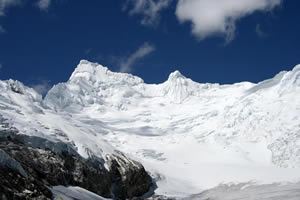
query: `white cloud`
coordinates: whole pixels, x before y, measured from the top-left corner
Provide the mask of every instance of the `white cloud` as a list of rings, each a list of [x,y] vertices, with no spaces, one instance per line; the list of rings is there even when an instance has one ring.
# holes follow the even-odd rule
[[[88,55],[89,54],[92,52],[92,48],[89,48],[84,50],[84,54]]]
[[[155,49],[155,47],[154,46],[149,44],[150,43],[145,43],[140,47],[125,60],[121,61],[120,66],[120,71],[123,72],[128,72],[132,71],[132,66],[139,60],[143,58],[154,51]]]
[[[31,87],[35,90],[40,94],[44,96],[51,88],[52,86],[50,81],[48,80],[39,80],[41,81],[35,84],[31,84],[30,87]]]
[[[20,5],[22,3],[27,1],[25,0],[0,0],[0,16],[5,16],[5,13],[6,9],[12,6]],[[42,10],[47,10],[49,7],[51,3],[51,0],[36,0],[36,5]]]
[[[0,16],[4,16],[5,15],[5,11],[8,7],[17,5],[21,3],[23,1],[21,0],[0,0]]]
[[[21,4],[23,0],[0,0],[0,17],[6,16],[4,15],[7,13],[5,13],[8,8],[12,6],[15,6]],[[7,32],[6,31],[3,27],[4,26],[0,25],[0,34],[3,33]]]
[[[141,15],[142,17],[141,24],[146,25],[155,25],[159,22],[160,18],[160,12],[164,9],[168,7],[173,0],[127,0],[124,7],[124,10],[128,10],[130,16],[131,15]]]
[[[37,2],[37,6],[38,6],[40,10],[47,11],[51,3],[51,0],[40,0]]]
[[[21,5],[22,3],[26,3],[28,1],[26,0],[0,0],[0,17],[2,17],[6,15],[6,11],[9,7]],[[40,9],[46,11],[49,7],[51,3],[51,0],[36,0],[36,6]],[[0,34],[6,32],[4,28],[0,24]]]
[[[3,33],[5,33],[7,31],[3,28],[4,27],[0,25],[0,34]]]
[[[268,36],[267,35],[261,28],[260,24],[257,24],[255,30],[256,33],[259,37],[263,38]]]
[[[220,35],[225,36],[227,43],[234,39],[237,19],[238,20],[257,11],[269,11],[280,4],[283,0],[179,0],[177,6],[176,11],[176,15],[178,19],[181,23],[188,21],[192,22],[192,33],[200,39],[204,39],[208,37],[216,35]]]

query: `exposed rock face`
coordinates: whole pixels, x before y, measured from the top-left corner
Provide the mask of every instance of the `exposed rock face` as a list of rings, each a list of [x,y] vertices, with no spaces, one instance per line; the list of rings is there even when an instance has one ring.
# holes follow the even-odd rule
[[[34,179],[27,179],[21,175],[16,171],[8,168],[5,168],[1,167],[0,170],[0,199],[7,200],[11,200],[11,199],[15,200],[28,199],[44,200],[51,199],[52,195],[50,191],[43,183],[38,180]]]
[[[12,159],[11,163],[18,163],[15,167],[0,165],[0,189],[1,199],[49,199],[52,195],[48,187],[59,185],[71,185],[81,187],[107,198],[122,199],[131,198],[140,196],[149,191],[152,184],[151,178],[140,163],[131,160],[120,153],[121,156],[111,156],[108,165],[108,169],[104,168],[104,163],[96,159],[84,159],[78,155],[68,153],[68,152],[57,153],[50,150],[30,147],[29,145],[22,142],[22,137],[15,136],[13,137],[0,137],[0,150],[6,154],[6,160]]]
[[[128,197],[132,197],[141,196],[146,193],[145,192],[146,187],[148,192],[150,188],[149,185],[151,186],[151,179],[147,178],[148,177],[149,177],[141,164],[135,161],[131,160],[128,159],[128,158],[121,154],[123,156],[117,156],[112,160],[111,167],[111,177],[113,177],[113,183],[114,181],[113,189],[113,193],[117,195],[118,198],[124,199]]]

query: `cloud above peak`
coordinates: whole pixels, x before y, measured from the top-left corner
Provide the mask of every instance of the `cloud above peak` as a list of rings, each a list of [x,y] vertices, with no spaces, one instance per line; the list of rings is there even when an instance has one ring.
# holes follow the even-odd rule
[[[142,16],[141,23],[143,25],[157,25],[160,19],[160,12],[164,9],[168,7],[173,0],[127,0],[124,7],[123,6],[123,10],[128,11],[129,15],[140,15]]]
[[[138,61],[154,51],[155,51],[155,47],[152,45],[146,42],[144,44],[140,46],[137,50],[127,57],[127,59],[121,61],[120,66],[120,72],[131,72],[132,70],[133,65]]]
[[[19,0],[0,0],[0,16],[5,16],[5,10],[9,7],[17,5],[21,3],[23,1]]]
[[[177,19],[182,23],[187,22],[191,22],[192,26],[192,33],[200,39],[204,39],[209,37],[218,35],[225,36],[227,43],[234,39],[236,27],[236,22],[240,19],[247,16],[252,14],[257,11],[269,11],[281,4],[282,0],[215,0],[179,0],[177,4],[176,13]]]
[[[37,92],[43,96],[47,94],[47,93],[52,87],[51,81],[49,80],[38,79],[36,83],[28,85],[31,87]]]
[[[40,10],[47,11],[51,3],[51,0],[39,0],[37,3],[37,5]]]
[[[7,8],[14,6],[21,5],[22,3],[26,3],[28,1],[22,0],[0,0],[0,16],[5,16],[5,12]],[[34,3],[40,10],[44,10],[44,11],[48,9],[51,3],[51,0],[35,0],[35,3]]]
[[[0,0],[0,17],[5,17],[6,15],[7,10],[11,7],[15,6],[19,6],[28,2],[30,1],[24,0]],[[50,6],[51,2],[51,0],[34,0],[34,1],[33,5],[40,9],[42,11],[47,11]],[[6,31],[4,27],[0,24],[0,34],[5,33]]]
[[[255,31],[258,37],[263,38],[267,37],[267,35],[262,29],[260,24],[257,24],[255,28]]]
[[[4,28],[0,25],[0,34],[1,34],[6,32]]]

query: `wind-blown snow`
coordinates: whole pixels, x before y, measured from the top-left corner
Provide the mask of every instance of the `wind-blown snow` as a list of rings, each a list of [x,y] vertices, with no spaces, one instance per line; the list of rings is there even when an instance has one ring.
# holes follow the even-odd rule
[[[44,100],[33,90],[24,86],[18,82],[21,93],[16,92],[12,87],[13,81],[0,81],[0,115],[15,127],[23,134],[43,137],[55,142],[62,141],[67,143],[85,157],[96,155],[103,158],[113,153],[118,149],[141,162],[152,174],[157,180],[158,189],[155,191],[159,194],[185,196],[198,193],[205,189],[211,188],[223,183],[235,182],[237,183],[253,181],[266,184],[275,182],[296,181],[300,180],[300,102],[296,100],[300,98],[300,65],[296,66],[292,71],[280,73],[273,78],[256,84],[247,82],[225,85],[205,83],[201,84],[183,76],[179,71],[172,72],[166,82],[159,84],[147,84],[140,78],[129,74],[112,72],[107,68],[100,65],[83,60],[77,67],[67,82],[56,85],[49,91]]]
[[[234,185],[234,184],[221,185],[215,188],[205,191],[200,194],[189,196],[188,198],[184,198],[184,200],[206,200],[210,199],[219,200],[231,200],[235,199],[244,200],[250,200],[248,199],[255,200],[298,200],[300,195],[300,184],[278,184],[258,185],[254,185],[251,183],[246,183],[242,184],[238,184]]]
[[[75,187],[69,186],[68,187],[64,186],[53,186],[51,190],[54,196],[54,200],[79,200],[77,199],[84,200],[108,200],[108,199],[100,197],[100,196],[96,194],[79,187]]]

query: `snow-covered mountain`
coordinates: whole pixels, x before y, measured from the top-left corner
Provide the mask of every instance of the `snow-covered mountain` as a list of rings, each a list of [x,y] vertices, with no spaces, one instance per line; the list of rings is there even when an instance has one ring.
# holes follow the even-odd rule
[[[10,80],[0,82],[0,120],[9,123],[9,127],[15,127],[22,134],[41,137],[53,142],[62,142],[85,158],[93,156],[105,159],[119,150],[133,159],[140,161],[156,180],[158,188],[155,193],[173,196],[185,196],[199,193],[205,189],[211,188],[223,183],[242,183],[251,181],[265,184],[277,182],[300,181],[300,64],[291,71],[278,73],[275,77],[257,84],[245,82],[228,85],[223,85],[206,83],[202,84],[185,77],[178,71],[171,73],[166,81],[160,84],[147,84],[140,78],[130,74],[113,72],[98,64],[82,60],[66,83],[59,83],[50,90],[44,99],[32,89],[25,86],[21,82]],[[37,145],[45,145],[36,141]],[[54,149],[66,148],[59,146]]]

